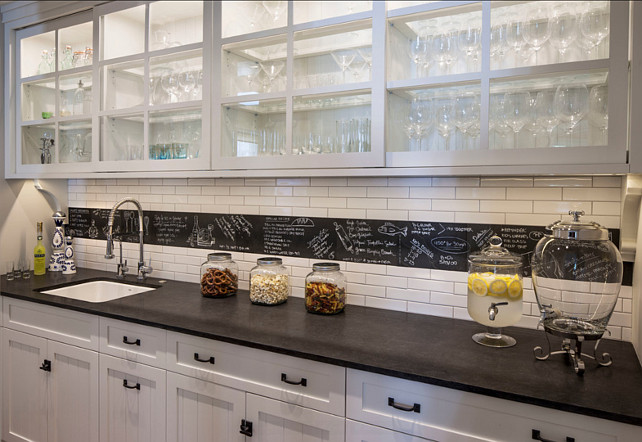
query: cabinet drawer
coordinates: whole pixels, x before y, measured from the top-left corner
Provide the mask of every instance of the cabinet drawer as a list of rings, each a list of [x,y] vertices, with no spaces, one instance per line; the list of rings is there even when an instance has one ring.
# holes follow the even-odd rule
[[[343,416],[345,412],[345,368],[337,366],[283,355],[222,342],[168,331],[167,353],[168,357],[167,368],[176,372],[281,400],[287,402]]]
[[[486,396],[357,370],[348,369],[347,382],[346,414],[348,418],[376,425],[409,434],[441,441],[499,441],[532,440],[532,430],[539,430],[544,439],[562,440],[569,436],[583,442],[639,441],[642,436],[642,428],[610,421]]]
[[[371,425],[347,419],[346,420],[346,442],[426,442],[428,439],[421,438]]]
[[[147,364],[161,368],[165,368],[166,364],[166,331],[163,329],[145,326],[138,324],[105,318],[100,318],[100,352],[133,361]]]
[[[80,347],[98,351],[99,317],[83,313],[26,301],[5,297],[3,297],[3,323],[5,327]]]

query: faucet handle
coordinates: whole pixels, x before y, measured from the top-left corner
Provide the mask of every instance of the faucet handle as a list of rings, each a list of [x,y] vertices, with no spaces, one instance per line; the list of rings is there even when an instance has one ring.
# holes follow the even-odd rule
[[[138,274],[137,279],[140,280],[144,280],[147,276],[147,275],[152,273],[153,269],[151,265],[151,257],[150,260],[150,264],[146,266],[144,262],[139,262],[138,265]]]

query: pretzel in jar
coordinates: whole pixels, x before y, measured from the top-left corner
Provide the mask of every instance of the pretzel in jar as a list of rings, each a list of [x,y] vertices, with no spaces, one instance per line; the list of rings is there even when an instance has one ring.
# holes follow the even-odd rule
[[[206,297],[225,297],[235,295],[238,289],[238,276],[231,271],[230,269],[226,268],[222,270],[215,268],[210,268],[205,271],[201,277],[201,294]]]

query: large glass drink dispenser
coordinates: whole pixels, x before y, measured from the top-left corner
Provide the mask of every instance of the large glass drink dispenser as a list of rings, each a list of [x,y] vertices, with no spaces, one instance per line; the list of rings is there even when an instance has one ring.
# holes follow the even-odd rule
[[[561,351],[550,353],[550,344],[547,352],[540,347],[534,348],[538,359],[547,359],[550,354],[566,354],[571,358],[576,373],[583,374],[585,367],[582,356],[596,359],[600,365],[610,365],[611,361],[610,356],[606,353],[598,357],[596,351],[599,340],[607,330],[608,323],[616,304],[622,280],[623,266],[621,255],[609,238],[608,230],[594,222],[580,221],[583,211],[569,211],[574,219],[567,221],[558,221],[547,227],[553,234],[543,238],[538,242],[532,260],[532,274],[534,288],[541,314],[541,322],[546,333],[564,338]],[[593,356],[582,354],[582,342],[597,340]]]
[[[500,237],[494,236],[489,239],[489,245],[476,254],[470,254],[469,261],[468,292],[467,300],[468,312],[472,319],[487,327],[487,332],[474,334],[473,340],[482,345],[493,347],[509,347],[515,345],[515,338],[502,334],[501,328],[513,325],[518,322],[522,314],[523,285],[522,280],[522,260],[521,256],[513,254],[501,245],[502,241]]]

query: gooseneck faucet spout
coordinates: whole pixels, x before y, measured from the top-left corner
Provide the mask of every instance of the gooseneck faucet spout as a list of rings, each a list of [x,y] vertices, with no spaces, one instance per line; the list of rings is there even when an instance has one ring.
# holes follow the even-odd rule
[[[147,276],[153,270],[151,266],[146,266],[144,263],[144,231],[143,212],[141,204],[135,199],[131,197],[125,197],[115,204],[110,211],[108,218],[108,225],[107,240],[105,258],[110,259],[114,258],[113,247],[113,226],[115,213],[118,208],[125,203],[129,202],[135,205],[138,213],[139,239],[139,251],[138,273],[137,280],[144,280]]]

